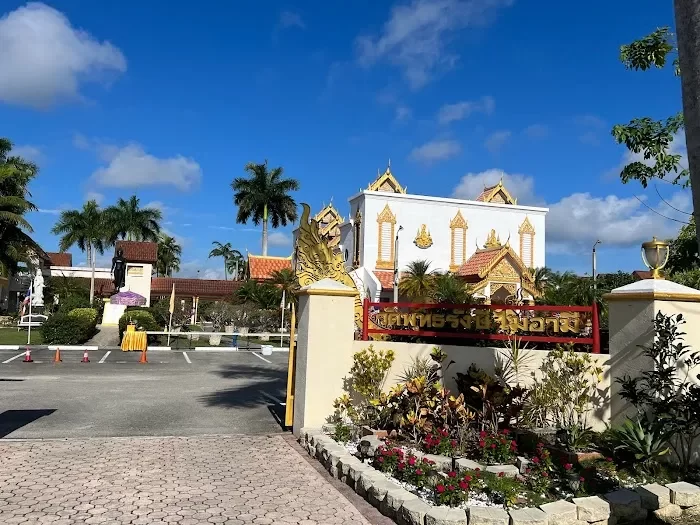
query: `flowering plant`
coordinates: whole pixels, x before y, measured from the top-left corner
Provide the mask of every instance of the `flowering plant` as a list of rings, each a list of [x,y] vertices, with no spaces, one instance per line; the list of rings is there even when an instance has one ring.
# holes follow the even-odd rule
[[[515,459],[517,452],[517,445],[515,441],[510,438],[510,430],[504,429],[498,433],[492,432],[481,431],[479,435],[479,447],[481,455],[481,459],[488,464],[502,464],[511,462]]]
[[[529,487],[534,493],[542,495],[550,489],[552,482],[551,476],[553,468],[551,456],[548,450],[544,448],[544,443],[538,443],[535,454],[531,459],[529,467],[526,469],[525,476],[526,482]],[[570,471],[573,465],[568,464],[563,467]]]
[[[398,464],[404,460],[404,452],[401,448],[395,447],[388,447],[381,445],[378,449],[373,461],[374,467],[383,472],[394,474],[397,470]]]
[[[421,488],[427,485],[428,481],[436,475],[437,471],[435,467],[435,462],[424,458],[420,460],[413,454],[409,454],[404,461],[399,461],[397,465],[397,477],[402,480]]]
[[[428,453],[448,456],[452,457],[456,455],[458,444],[457,440],[451,439],[448,431],[443,428],[438,429],[433,429],[433,431],[425,436],[422,442],[422,447],[424,451]]]
[[[468,500],[470,488],[470,483],[474,477],[466,474],[460,478],[457,472],[452,471],[447,474],[447,478],[439,481],[434,487],[434,494],[435,502],[439,505],[457,506],[463,502]]]

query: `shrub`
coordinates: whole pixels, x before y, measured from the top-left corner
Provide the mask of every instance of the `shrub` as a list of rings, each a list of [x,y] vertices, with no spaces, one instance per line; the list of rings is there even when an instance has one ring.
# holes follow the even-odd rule
[[[78,308],[71,310],[68,314],[69,317],[77,317],[82,319],[89,323],[96,323],[97,319],[97,311],[92,308]]]
[[[435,429],[429,434],[425,436],[422,442],[422,447],[424,451],[428,453],[448,456],[452,456],[456,454],[458,446],[458,441],[450,437],[450,433],[445,429],[441,428],[439,429]]]
[[[498,433],[492,432],[481,431],[479,435],[479,443],[481,458],[488,464],[503,464],[512,462],[515,458],[517,453],[517,445],[515,441],[511,439],[509,429],[504,429]]]
[[[49,317],[43,324],[41,328],[45,344],[68,345],[74,345],[83,344],[95,334],[96,325],[95,320],[91,320],[85,315],[71,315],[59,312]]]
[[[160,327],[153,317],[151,313],[143,309],[126,311],[119,321],[119,334],[120,342],[127,325],[131,322],[135,322],[138,329],[146,331],[161,331],[162,327]]]
[[[90,302],[88,297],[80,294],[73,294],[66,297],[59,297],[59,306],[58,311],[63,313],[67,313],[73,310],[80,308],[90,308],[91,306]]]

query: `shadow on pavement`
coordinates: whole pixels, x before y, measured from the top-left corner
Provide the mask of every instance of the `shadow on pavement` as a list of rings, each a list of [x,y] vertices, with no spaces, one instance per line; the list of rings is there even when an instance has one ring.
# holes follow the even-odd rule
[[[13,382],[24,381],[24,379],[14,378],[0,378],[0,382]]]
[[[271,367],[240,364],[228,366],[214,373],[226,379],[232,380],[232,387],[217,391],[200,397],[200,401],[208,406],[219,406],[229,408],[248,408],[271,405],[271,397],[284,401],[286,394],[287,371]]]
[[[53,414],[57,409],[35,409],[33,410],[7,410],[1,413],[0,414],[0,439],[23,427],[43,417]]]

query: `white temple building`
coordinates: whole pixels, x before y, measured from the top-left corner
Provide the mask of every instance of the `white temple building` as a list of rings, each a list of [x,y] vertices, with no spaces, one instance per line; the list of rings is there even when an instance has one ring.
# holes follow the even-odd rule
[[[545,266],[545,218],[548,208],[518,205],[515,197],[510,194],[501,181],[493,186],[484,188],[483,192],[472,200],[466,200],[409,194],[388,169],[366,188],[349,198],[350,210],[349,220],[344,220],[332,205],[324,207],[315,217],[332,246],[341,251],[347,267],[361,292],[374,301],[390,301],[392,297],[395,260],[400,272],[413,260],[430,260],[432,270],[453,273],[463,279],[474,295],[488,303],[503,303],[515,298],[530,301],[536,294],[530,269]]]

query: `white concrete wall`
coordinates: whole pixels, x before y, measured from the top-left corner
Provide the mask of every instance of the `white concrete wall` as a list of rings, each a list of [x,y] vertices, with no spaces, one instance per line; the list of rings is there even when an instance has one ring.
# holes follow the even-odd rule
[[[404,226],[399,238],[399,262],[401,269],[410,262],[424,258],[432,262],[433,269],[444,271],[449,269],[451,254],[450,222],[460,210],[467,223],[466,248],[466,259],[470,257],[478,247],[482,249],[491,229],[495,229],[503,244],[510,238],[510,244],[517,254],[520,250],[520,240],[518,229],[527,216],[535,231],[533,253],[534,267],[545,267],[545,217],[548,210],[544,208],[485,203],[452,199],[365,191],[351,198],[351,217],[355,214],[358,206],[362,209],[363,217],[362,231],[363,235],[361,265],[375,269],[378,253],[378,234],[377,217],[388,203],[397,220],[396,227]],[[426,249],[420,249],[413,242],[422,224],[426,224],[434,244]]]
[[[125,286],[120,291],[131,291],[140,295],[146,298],[146,306],[150,306],[151,288],[152,264],[136,263],[127,263],[126,268]]]
[[[48,274],[52,277],[64,277],[71,278],[75,277],[82,278],[91,278],[92,272],[89,267],[66,267],[52,266],[49,270]],[[112,279],[110,268],[95,268],[95,278],[106,279]]]

